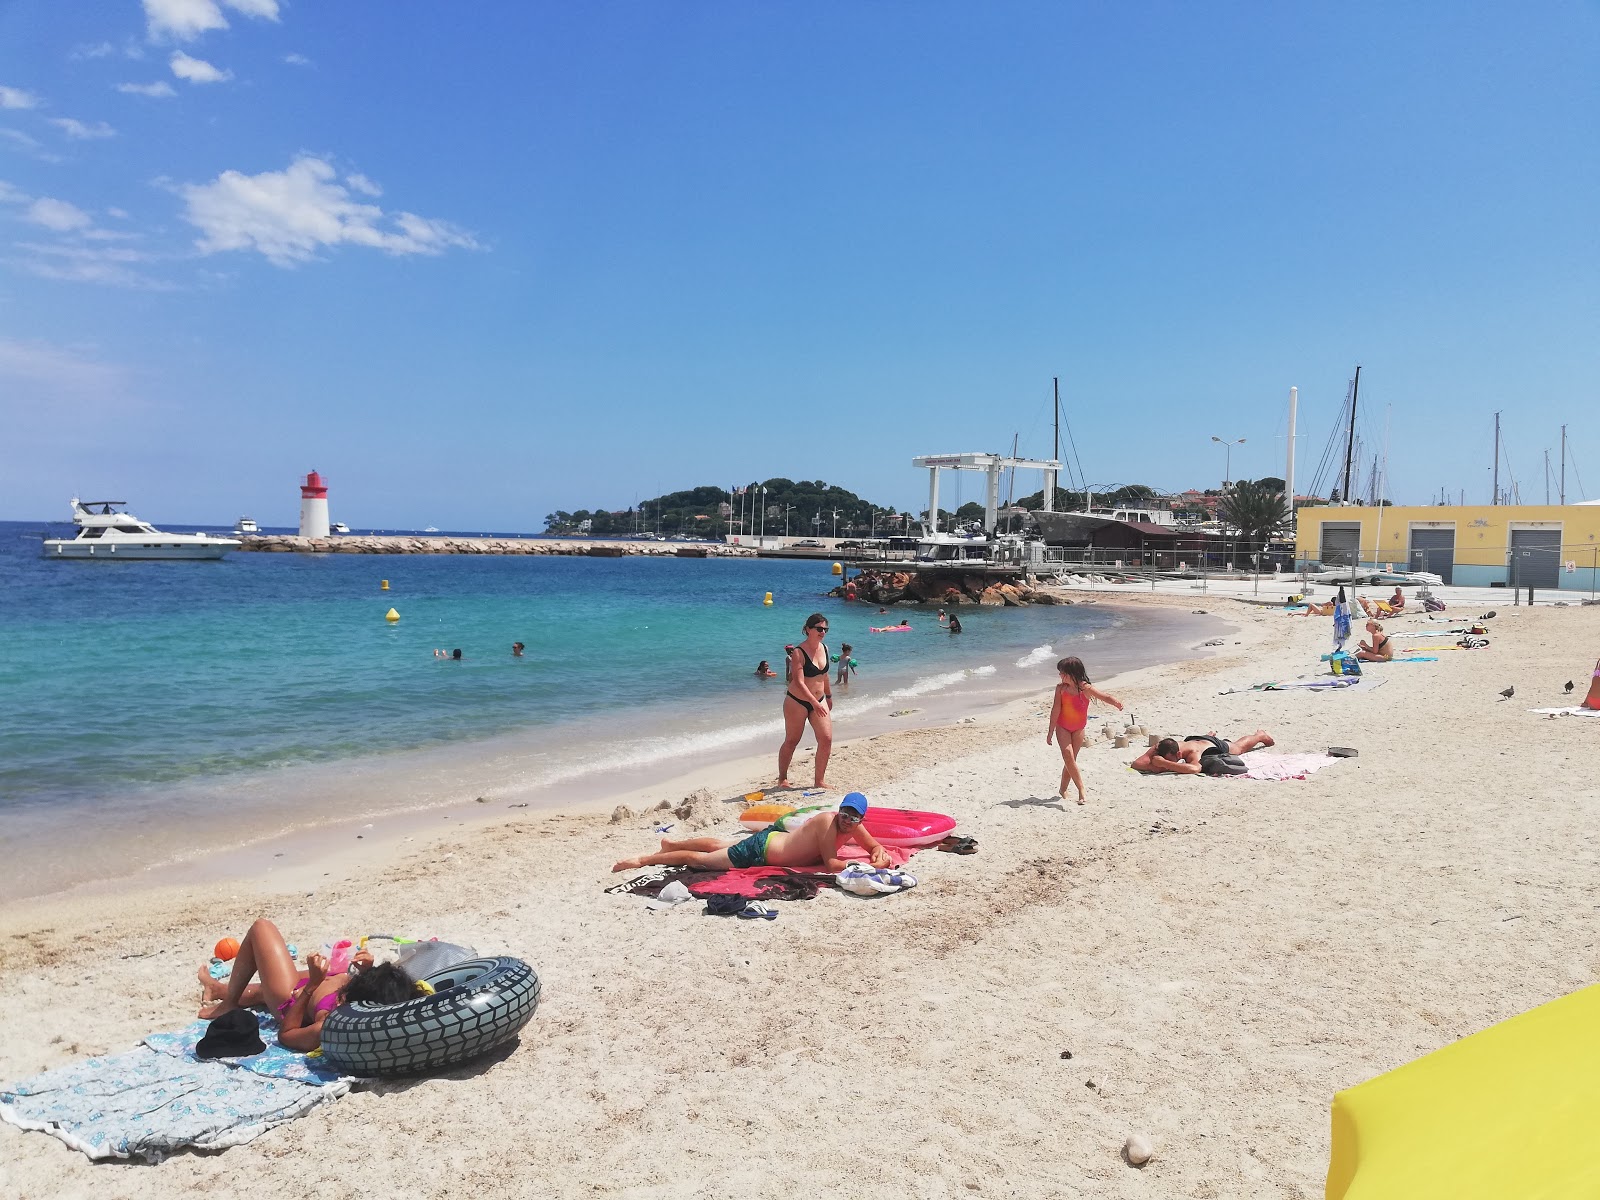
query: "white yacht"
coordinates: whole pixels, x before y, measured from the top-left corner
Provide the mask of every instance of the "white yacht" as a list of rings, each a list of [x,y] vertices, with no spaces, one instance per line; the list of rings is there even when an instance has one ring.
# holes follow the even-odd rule
[[[350,528],[343,522],[334,521],[330,523],[330,532],[334,534],[346,534],[350,533]]]
[[[76,497],[71,500],[74,524],[79,528],[74,538],[43,539],[43,555],[50,558],[101,559],[217,559],[241,545],[239,540],[202,533],[183,534],[163,532],[126,511],[123,501],[81,501]]]
[[[238,521],[233,532],[238,535],[253,534],[257,534],[260,532],[258,524],[255,520],[247,516],[242,516]]]

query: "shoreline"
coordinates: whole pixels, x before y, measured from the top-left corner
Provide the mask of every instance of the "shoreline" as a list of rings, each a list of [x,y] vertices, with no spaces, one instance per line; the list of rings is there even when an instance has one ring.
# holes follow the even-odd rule
[[[777,923],[720,921],[604,893],[611,863],[652,844],[649,814],[612,823],[605,809],[505,815],[320,865],[327,875],[265,877],[32,902],[0,908],[0,1080],[66,1064],[190,1019],[194,969],[216,938],[268,914],[302,945],[365,930],[435,934],[529,959],[545,979],[545,1001],[513,1051],[495,1062],[406,1085],[370,1087],[223,1155],[179,1155],[156,1167],[95,1166],[52,1139],[0,1126],[0,1148],[19,1194],[157,1196],[219,1187],[277,1195],[303,1185],[305,1155],[408,1157],[415,1193],[528,1188],[532,1164],[544,1194],[775,1196],[861,1185],[963,1195],[1050,1194],[1314,1197],[1322,1192],[1331,1094],[1600,977],[1592,929],[1600,848],[1586,723],[1531,715],[1592,661],[1600,617],[1594,608],[1499,610],[1489,648],[1371,669],[1383,687],[1330,694],[1229,690],[1319,671],[1327,624],[1235,604],[1226,646],[1204,658],[1095,677],[1158,733],[1269,728],[1284,751],[1355,745],[1362,753],[1294,783],[1136,776],[1103,740],[1085,748],[1086,807],[1054,803],[1059,757],[1044,744],[1041,696],[1025,697],[984,719],[853,740],[838,750],[838,779],[885,805],[949,811],[981,846],[978,855],[918,854],[916,890],[870,902],[831,892],[782,907]],[[839,1106],[865,1106],[888,1087],[896,1099],[896,1152],[887,1156]],[[709,832],[735,828],[737,773],[708,802]],[[1142,1171],[1119,1159],[1125,1137],[1149,1135],[1157,1155]],[[657,782],[639,797],[682,800]],[[1146,601],[1186,610],[1194,596]]]
[[[475,826],[494,813],[591,812],[633,802],[653,788],[690,792],[731,772],[757,779],[770,769],[781,727],[775,718],[772,729],[691,750],[665,751],[644,761],[623,760],[578,774],[562,773],[529,781],[518,776],[517,763],[527,755],[528,736],[549,737],[550,730],[536,729],[464,740],[420,750],[387,752],[330,763],[307,763],[264,774],[243,774],[168,788],[163,794],[181,813],[189,843],[170,850],[145,848],[149,841],[161,842],[177,816],[155,812],[116,815],[123,824],[136,820],[142,841],[132,851],[145,859],[131,869],[0,892],[0,907],[31,901],[230,879],[236,873],[272,875],[276,859],[344,855],[344,847],[330,848],[324,843],[356,840],[395,848],[442,820]],[[835,746],[836,761],[845,746],[891,733],[940,727],[1001,712],[1036,690],[1034,683],[1008,677],[1010,661],[995,675],[995,664],[956,669],[865,696],[841,692],[841,720],[850,735]],[[1119,634],[1106,648],[1118,661],[1131,658],[1143,666],[1182,661],[1205,654],[1194,642],[1218,636],[1232,627],[1212,617],[1184,635],[1163,620]],[[305,804],[255,817],[243,797],[262,787],[320,795],[340,789],[356,799],[351,811],[332,813]],[[31,853],[50,855],[62,852],[60,831],[20,840]],[[78,856],[128,854],[129,842],[115,838],[103,846],[79,841]],[[196,796],[235,796],[238,812],[195,809]],[[1150,605],[1121,597],[1101,603],[1105,609],[1135,612]],[[814,744],[808,731],[795,761],[809,763]],[[570,722],[572,737],[595,726],[597,717]],[[242,840],[227,841],[231,821],[244,833]],[[403,799],[383,798],[393,786],[407,789]],[[1146,653],[1142,642],[1152,636],[1159,644]],[[850,713],[852,699],[867,707]],[[978,659],[997,657],[975,649]],[[1051,674],[1041,661],[1040,678]]]

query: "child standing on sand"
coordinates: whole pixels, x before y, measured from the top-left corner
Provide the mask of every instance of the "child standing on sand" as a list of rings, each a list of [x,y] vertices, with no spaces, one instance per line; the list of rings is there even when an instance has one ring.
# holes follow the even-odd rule
[[[1090,699],[1100,700],[1121,711],[1123,706],[1119,699],[1093,688],[1080,658],[1070,656],[1059,660],[1057,666],[1060,682],[1056,687],[1046,740],[1048,744],[1058,739],[1063,766],[1059,789],[1059,799],[1067,801],[1069,783],[1077,787],[1077,804],[1085,804],[1086,797],[1076,758],[1083,745]]]

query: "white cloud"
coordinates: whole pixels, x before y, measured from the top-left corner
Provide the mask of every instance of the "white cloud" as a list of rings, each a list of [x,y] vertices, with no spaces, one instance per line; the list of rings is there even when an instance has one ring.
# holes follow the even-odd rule
[[[6,181],[0,181],[0,203],[10,203],[21,204],[29,202],[30,197]]]
[[[117,207],[111,207],[106,210],[108,216],[118,219],[129,219],[129,214],[124,210]]]
[[[102,139],[116,136],[116,130],[103,121],[90,125],[72,118],[49,118],[49,123],[61,129],[71,138],[81,140]]]
[[[103,41],[99,43],[79,45],[72,50],[70,57],[75,60],[99,59],[111,56],[117,52],[115,47],[110,41]]]
[[[95,245],[18,243],[16,247],[30,257],[11,259],[12,264],[38,277],[67,282],[78,282],[156,291],[174,290],[175,285],[143,274],[135,268],[156,260],[156,256],[147,252],[128,248]]]
[[[231,78],[231,72],[220,69],[207,62],[178,51],[173,54],[169,65],[175,75],[192,83],[200,84],[222,82]]]
[[[477,248],[473,237],[452,225],[403,212],[390,216],[376,206],[355,201],[331,164],[313,156],[301,156],[285,170],[251,176],[228,170],[208,184],[180,186],[179,192],[186,202],[185,219],[202,231],[196,245],[202,253],[256,249],[278,267],[314,260],[319,249],[346,244],[374,247],[392,255],[439,254],[450,248]]]
[[[346,183],[350,189],[371,197],[378,197],[382,195],[382,189],[376,184],[365,176],[358,173],[353,173],[346,176]]]
[[[29,135],[19,130],[8,128],[0,128],[0,144],[7,144],[17,151],[25,153],[38,160],[51,163],[59,163],[63,161],[61,157],[42,149],[37,141]]]
[[[283,60],[286,64],[298,66],[308,66],[312,65],[310,59],[305,56],[298,53],[291,53],[284,56]]]
[[[147,84],[125,83],[116,85],[116,91],[126,94],[157,98],[171,97],[176,95],[175,89],[168,83],[162,80]]]
[[[217,0],[143,0],[149,36],[154,40],[165,36],[186,41],[196,38],[209,31],[228,27],[228,22],[222,11],[222,3],[234,11],[249,17],[277,21],[279,9],[277,0],[223,0],[221,5]]]
[[[76,349],[54,345],[47,342],[0,337],[0,378],[46,385],[72,392],[93,393],[115,390],[123,384],[122,369],[93,360]]]
[[[0,109],[32,109],[38,106],[40,102],[37,96],[24,90],[8,86],[0,85]]]
[[[32,203],[24,215],[26,220],[57,232],[66,232],[89,228],[93,221],[87,213],[68,202],[44,196]]]

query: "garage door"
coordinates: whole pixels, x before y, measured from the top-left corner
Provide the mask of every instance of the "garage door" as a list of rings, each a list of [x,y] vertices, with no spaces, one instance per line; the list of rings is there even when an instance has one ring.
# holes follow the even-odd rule
[[[1321,540],[1320,561],[1325,566],[1349,565],[1354,562],[1359,550],[1360,524],[1336,525],[1324,523],[1321,529]]]
[[[1412,570],[1429,572],[1440,576],[1445,585],[1452,584],[1455,529],[1413,528],[1410,534],[1410,549],[1409,564]]]
[[[1561,530],[1512,529],[1511,534],[1511,583],[1516,587],[1555,588],[1559,586]]]

